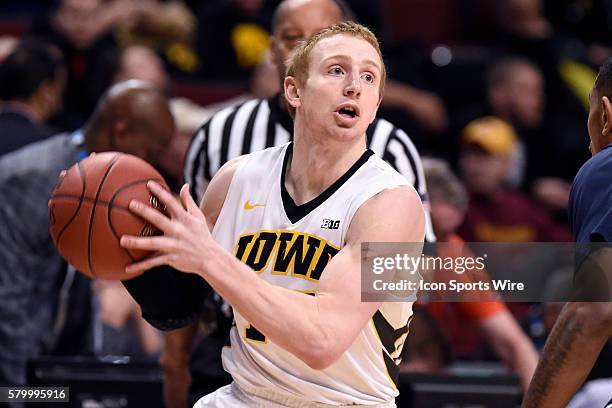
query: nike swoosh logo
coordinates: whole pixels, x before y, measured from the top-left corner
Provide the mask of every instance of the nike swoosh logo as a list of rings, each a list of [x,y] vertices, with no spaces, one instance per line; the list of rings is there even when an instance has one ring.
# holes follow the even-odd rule
[[[246,210],[251,210],[257,207],[263,207],[266,205],[264,204],[251,204],[249,199],[244,204],[243,208]]]

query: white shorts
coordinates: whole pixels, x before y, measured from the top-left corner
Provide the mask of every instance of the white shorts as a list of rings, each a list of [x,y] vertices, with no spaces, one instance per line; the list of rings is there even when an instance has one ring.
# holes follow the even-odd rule
[[[329,408],[333,406],[331,405],[308,401],[282,394],[269,390],[258,390],[257,395],[245,391],[234,382],[223,387],[214,392],[203,397],[196,402],[193,408],[299,408]],[[354,408],[364,407],[373,408],[397,408],[394,402],[387,403],[374,405],[339,405]]]

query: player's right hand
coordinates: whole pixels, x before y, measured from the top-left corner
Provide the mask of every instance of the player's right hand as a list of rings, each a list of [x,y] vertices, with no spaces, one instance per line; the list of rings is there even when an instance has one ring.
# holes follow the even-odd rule
[[[153,256],[126,266],[126,273],[131,274],[142,272],[161,265],[168,265],[180,271],[202,275],[205,269],[204,260],[206,256],[216,244],[210,232],[206,218],[189,193],[189,188],[186,183],[180,191],[180,203],[176,200],[172,194],[154,181],[148,181],[147,186],[152,195],[156,197],[165,209],[166,215],[137,200],[131,200],[129,210],[163,232],[163,236],[153,236],[147,237],[122,235],[120,242],[121,246],[130,249],[138,249],[156,252]]]

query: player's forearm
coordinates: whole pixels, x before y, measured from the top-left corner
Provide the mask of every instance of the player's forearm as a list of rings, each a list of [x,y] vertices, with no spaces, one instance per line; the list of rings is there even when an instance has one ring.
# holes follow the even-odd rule
[[[524,408],[549,407],[564,407],[582,384],[592,367],[604,344],[610,336],[610,323],[609,305],[600,303],[570,303],[565,306],[556,323],[548,339],[523,404]]]
[[[210,259],[215,261],[207,263],[203,276],[220,295],[253,326],[271,340],[309,365],[315,367],[328,366],[330,356],[339,347],[348,342],[344,339],[346,335],[341,323],[335,328],[330,327],[332,322],[337,320],[331,312],[323,319],[320,312],[321,306],[318,298],[272,285],[259,278],[253,270],[220,247],[217,247]]]

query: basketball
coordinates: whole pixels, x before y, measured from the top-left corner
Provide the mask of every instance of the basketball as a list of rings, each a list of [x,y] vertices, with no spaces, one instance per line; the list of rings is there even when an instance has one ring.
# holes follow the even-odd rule
[[[128,207],[131,200],[137,199],[160,210],[160,205],[147,189],[146,184],[149,180],[153,180],[168,188],[162,177],[150,164],[135,156],[114,152],[105,152],[91,155],[73,166],[61,175],[49,203],[49,222],[51,236],[61,255],[79,271],[92,278],[99,278],[111,280],[125,280],[138,276],[124,273],[126,265],[143,259],[150,255],[148,251],[129,250],[120,246],[121,235],[149,236],[162,234],[158,230],[130,211]]]

